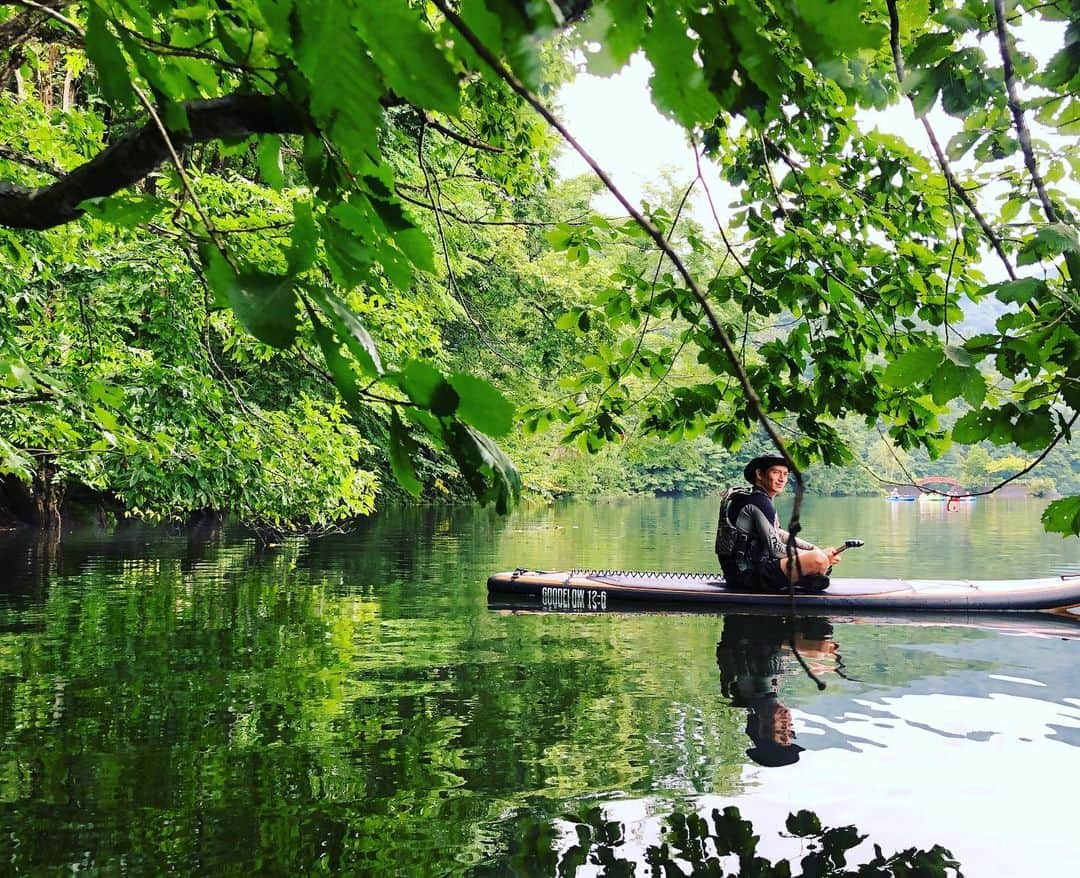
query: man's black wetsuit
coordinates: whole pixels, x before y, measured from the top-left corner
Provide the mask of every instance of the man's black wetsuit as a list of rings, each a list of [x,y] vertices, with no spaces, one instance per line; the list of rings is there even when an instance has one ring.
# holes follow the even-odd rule
[[[763,545],[756,537],[751,537],[751,552],[754,557],[754,570],[747,572],[739,572],[734,559],[730,557],[720,559],[726,582],[739,588],[749,590],[782,590],[788,587],[788,579],[781,569],[779,560],[772,557],[768,547]],[[767,493],[755,484],[748,495],[738,496],[732,499],[728,511],[728,517],[733,525],[737,522],[739,514],[748,503],[760,509],[768,522],[774,526],[778,526],[778,517],[773,502]]]

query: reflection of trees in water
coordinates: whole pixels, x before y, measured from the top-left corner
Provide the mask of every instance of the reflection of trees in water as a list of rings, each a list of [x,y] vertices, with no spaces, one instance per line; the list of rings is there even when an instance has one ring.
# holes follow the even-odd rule
[[[620,821],[606,819],[603,809],[596,807],[573,819],[570,843],[547,855],[534,847],[531,874],[573,876],[581,866],[593,866],[596,875],[618,878],[625,876],[707,876],[713,878],[789,878],[794,875],[809,878],[913,878],[917,876],[962,877],[960,866],[949,851],[937,844],[926,850],[913,847],[887,855],[874,843],[872,856],[853,851],[868,839],[853,826],[825,827],[813,812],[803,811],[789,815],[785,827],[788,835],[801,840],[802,853],[796,866],[802,870],[794,873],[788,859],[770,860],[758,852],[759,835],[734,805],[723,809],[713,808],[709,814],[673,812],[663,819],[657,842],[632,850],[627,842],[632,830]],[[862,862],[849,866],[849,858]]]
[[[347,874],[476,873],[484,862],[498,875],[515,862],[520,874],[554,873],[564,846],[552,820],[571,802],[587,795],[646,795],[656,790],[733,795],[743,787],[743,708],[732,709],[716,696],[716,618],[686,621],[677,640],[659,637],[655,619],[524,617],[462,611],[462,601],[483,602],[469,557],[486,525],[470,511],[406,514],[354,535],[268,546],[233,534],[177,532],[145,545],[146,531],[93,540],[65,534],[59,545],[10,549],[9,567],[25,570],[30,610],[12,616],[35,624],[0,633],[0,861],[23,873],[93,869],[149,874],[242,871],[302,874],[322,869]],[[622,847],[611,826],[573,841],[616,860]],[[416,569],[469,587],[416,585]],[[433,596],[401,611],[410,594],[426,590]],[[531,830],[506,817],[528,809]],[[396,542],[411,543],[414,555],[397,555]]]
[[[627,668],[625,659],[649,645],[617,642],[612,620],[597,620],[610,634],[566,639],[553,628],[484,614],[478,618],[426,609],[424,617],[402,618],[391,609],[404,584],[379,582],[378,590],[342,588],[342,567],[300,539],[265,548],[253,540],[193,539],[179,532],[148,549],[135,535],[91,544],[65,538],[35,569],[34,630],[0,636],[0,861],[20,872],[127,869],[141,874],[243,871],[303,874],[320,868],[356,874],[419,874],[431,871],[436,851],[452,852],[449,873],[491,859],[491,829],[529,797],[552,800],[536,810],[550,819],[560,799],[590,789],[648,789],[666,764],[655,758],[655,742],[672,740],[673,716],[640,690],[640,671]],[[694,758],[670,754],[672,773],[685,762],[715,767],[718,748],[735,737],[732,730],[695,742]],[[395,527],[427,527],[420,552],[442,556],[444,517],[404,517]],[[662,659],[648,669],[685,705],[694,700],[666,675]],[[381,554],[352,548],[349,557],[354,573]],[[703,632],[694,649],[707,656],[716,634]],[[715,779],[692,777],[693,784],[714,787]]]

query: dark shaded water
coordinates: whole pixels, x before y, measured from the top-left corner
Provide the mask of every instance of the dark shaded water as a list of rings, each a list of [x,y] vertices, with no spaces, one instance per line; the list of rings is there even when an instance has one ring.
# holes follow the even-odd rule
[[[968,875],[1051,874],[1074,865],[1072,793],[1080,784],[1080,684],[1078,627],[1031,632],[846,618],[794,622],[707,614],[514,614],[489,610],[483,581],[490,572],[515,566],[715,569],[711,548],[716,500],[629,500],[520,511],[505,520],[473,509],[385,513],[351,534],[263,547],[240,534],[129,531],[117,538],[73,533],[56,545],[5,537],[0,550],[0,865],[2,873],[487,875],[598,874],[600,853],[642,864],[669,814],[736,804],[754,823],[765,854],[799,856],[799,843],[779,835],[788,812],[812,807],[832,826],[853,823],[888,850],[941,843],[953,850]],[[959,512],[872,500],[817,500],[806,510],[807,535],[824,543],[856,535],[869,545],[844,557],[844,575],[1007,578],[1080,570],[1080,543],[1042,534],[1037,501],[981,501]],[[767,767],[770,739],[790,725],[802,750],[791,764]],[[827,688],[820,691],[794,658],[791,642]]]

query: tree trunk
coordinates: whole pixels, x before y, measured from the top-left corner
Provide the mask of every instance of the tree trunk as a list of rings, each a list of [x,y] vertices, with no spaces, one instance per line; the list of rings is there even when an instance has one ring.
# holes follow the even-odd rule
[[[29,485],[11,475],[6,476],[0,486],[0,506],[13,521],[45,531],[59,529],[61,522],[61,508],[67,486],[55,479],[56,467],[46,458],[39,460],[38,467]]]
[[[66,71],[62,91],[62,110],[65,114],[70,111],[74,102],[74,78],[70,68]]]

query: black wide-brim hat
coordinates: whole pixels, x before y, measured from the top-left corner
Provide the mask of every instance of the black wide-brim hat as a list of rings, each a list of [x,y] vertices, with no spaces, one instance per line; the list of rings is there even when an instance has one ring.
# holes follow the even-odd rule
[[[744,470],[744,478],[752,485],[755,481],[755,474],[757,470],[779,465],[781,466],[788,467],[787,461],[782,456],[774,454],[768,454],[755,457],[749,461]]]
[[[796,744],[780,745],[773,742],[764,742],[746,750],[746,755],[757,764],[766,767],[782,767],[798,762],[800,753],[804,752],[804,748]]]

